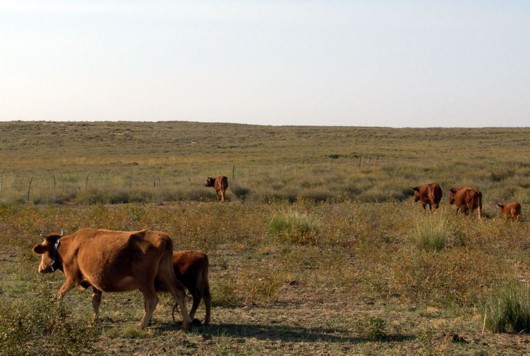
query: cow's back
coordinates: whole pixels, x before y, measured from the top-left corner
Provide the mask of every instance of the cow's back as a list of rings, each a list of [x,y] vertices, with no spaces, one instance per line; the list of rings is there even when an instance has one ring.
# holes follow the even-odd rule
[[[70,236],[74,241],[71,246],[77,251],[77,262],[79,270],[87,281],[100,290],[107,292],[129,290],[138,288],[136,274],[143,269],[151,265],[158,265],[164,256],[171,253],[172,247],[171,239],[164,233],[144,230],[133,232],[103,230],[83,229]]]
[[[428,184],[427,191],[428,189],[428,194],[430,201],[434,203],[436,206],[440,202],[443,194],[440,185],[436,183],[430,183],[432,184]]]
[[[215,185],[215,189],[218,190],[226,190],[228,186],[228,180],[226,176],[220,176],[216,178]]]

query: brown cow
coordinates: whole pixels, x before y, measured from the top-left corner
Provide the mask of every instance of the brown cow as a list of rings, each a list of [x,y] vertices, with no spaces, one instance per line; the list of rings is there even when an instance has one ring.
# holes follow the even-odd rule
[[[449,191],[449,204],[455,204],[457,208],[456,210],[457,214],[460,211],[465,214],[469,211],[471,214],[476,208],[478,215],[479,219],[482,219],[482,193],[478,190],[467,187],[462,187],[458,188],[451,188]]]
[[[92,303],[96,319],[98,318],[102,292],[121,292],[139,289],[143,296],[145,313],[139,325],[143,328],[148,325],[158,301],[154,283],[161,285],[175,297],[182,313],[184,328],[189,328],[192,322],[188,314],[185,302],[185,293],[183,287],[176,278],[171,262],[173,247],[171,238],[166,234],[162,232],[144,230],[131,232],[96,229],[83,229],[67,236],[53,235],[47,236],[44,241],[33,248],[34,253],[41,255],[41,261],[38,269],[39,273],[51,273],[58,269],[64,273],[66,280],[59,289],[57,295],[58,299],[62,300],[65,294],[76,286],[83,288],[91,285],[93,289]]]
[[[192,296],[193,302],[189,315],[193,319],[202,298],[204,298],[205,310],[205,319],[204,324],[208,325],[210,321],[211,299],[208,278],[208,270],[209,262],[206,254],[199,251],[173,251],[172,261],[175,274],[177,278],[188,290]],[[173,311],[174,313],[178,305],[176,304]]]
[[[429,184],[424,184],[418,187],[413,187],[414,195],[414,201],[416,202],[421,201],[424,210],[428,204],[431,212],[434,206],[434,209],[438,209],[440,201],[442,197],[442,190],[438,183],[431,183]]]
[[[215,190],[217,195],[218,200],[220,200],[224,203],[225,196],[225,192],[228,186],[228,180],[226,176],[219,176],[214,178],[212,177],[208,177],[205,186],[208,187],[214,187]]]
[[[521,206],[518,202],[514,201],[506,204],[496,204],[499,206],[501,214],[504,214],[512,218],[516,221],[520,221],[521,213]]]

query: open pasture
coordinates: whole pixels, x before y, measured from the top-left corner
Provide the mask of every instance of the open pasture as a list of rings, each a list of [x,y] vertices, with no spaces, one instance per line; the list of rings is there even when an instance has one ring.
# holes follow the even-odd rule
[[[525,354],[530,348],[530,337],[507,326],[504,332],[495,332],[493,305],[501,290],[516,291],[528,303],[530,233],[528,209],[530,180],[530,129],[405,129],[325,127],[273,127],[175,122],[159,123],[10,123],[0,123],[0,228],[0,345],[4,354],[44,352],[58,353],[141,354],[327,354]],[[84,227],[130,230],[145,228],[168,232],[178,249],[200,249],[209,255],[213,305],[211,326],[184,332],[171,321],[172,300],[166,295],[159,303],[151,326],[141,331],[136,324],[143,311],[140,293],[104,294],[100,314],[101,322],[93,325],[89,291],[71,291],[60,309],[52,299],[64,278],[60,273],[43,276],[37,274],[38,257],[30,251],[45,233],[63,230],[68,233]],[[457,215],[447,201],[447,189],[464,183],[482,190],[485,219]],[[440,210],[432,215],[412,200],[412,186],[436,180],[444,190]],[[226,203],[217,203],[213,189],[204,187],[206,176],[225,174],[229,179]],[[520,224],[501,218],[495,203],[518,200],[524,209]],[[201,305],[197,314],[202,320],[204,311]]]

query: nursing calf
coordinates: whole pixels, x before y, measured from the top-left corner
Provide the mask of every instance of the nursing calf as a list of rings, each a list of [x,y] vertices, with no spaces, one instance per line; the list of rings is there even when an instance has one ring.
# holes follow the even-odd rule
[[[189,314],[191,319],[193,319],[196,311],[202,299],[204,299],[205,309],[205,317],[204,324],[207,325],[210,323],[211,313],[211,297],[208,279],[208,271],[209,263],[207,255],[199,251],[173,251],[172,260],[174,271],[177,278],[188,290],[192,296],[193,300],[192,307]],[[178,306],[176,303],[173,313]]]

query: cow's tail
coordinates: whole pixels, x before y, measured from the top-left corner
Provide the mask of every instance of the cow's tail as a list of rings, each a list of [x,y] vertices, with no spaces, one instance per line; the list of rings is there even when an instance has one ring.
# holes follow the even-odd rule
[[[209,325],[211,318],[211,297],[208,277],[209,263],[208,257],[205,254],[205,267],[203,270],[202,280],[202,284],[203,288],[202,293],[205,306],[205,325]]]
[[[165,249],[163,256],[160,262],[160,267],[161,275],[163,279],[162,282],[165,290],[169,291],[176,300],[176,304],[180,309],[183,321],[183,327],[187,329],[190,327],[192,322],[186,306],[185,293],[184,287],[180,281],[177,278],[174,271],[172,262],[173,246],[171,238],[167,235],[166,243],[164,247]]]
[[[475,206],[477,206],[477,211],[479,220],[480,219],[482,219],[482,193],[479,191],[478,191],[474,198],[476,200],[474,203]]]

